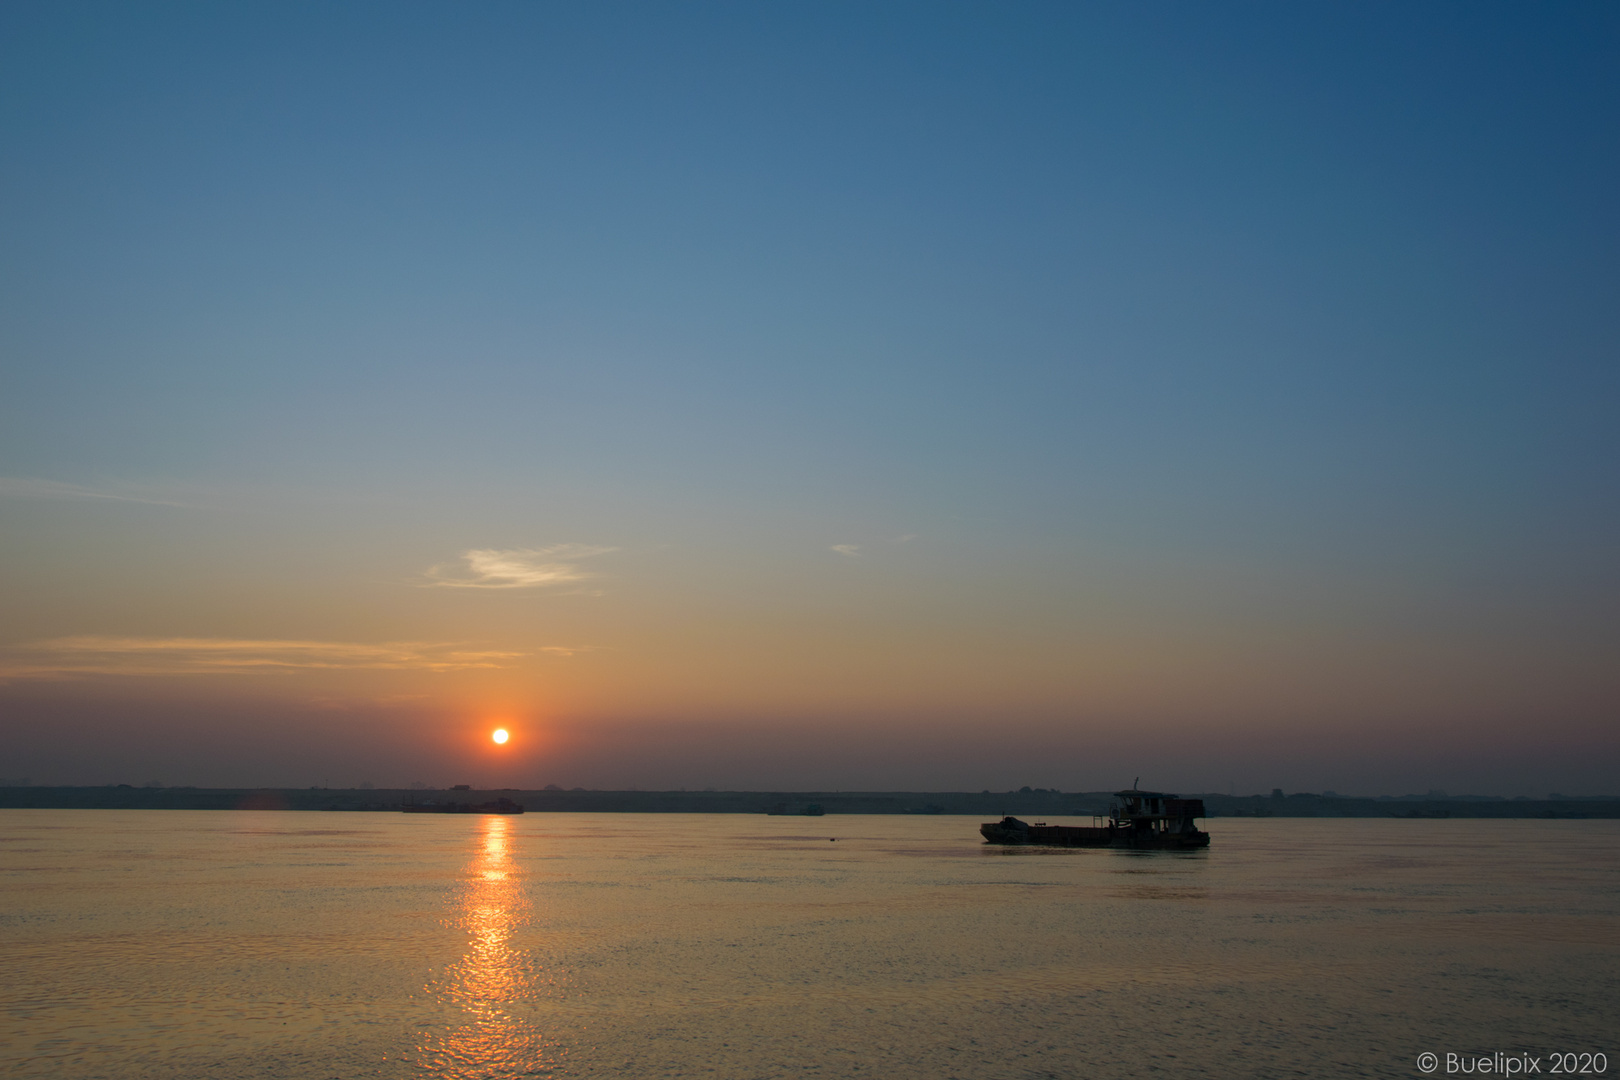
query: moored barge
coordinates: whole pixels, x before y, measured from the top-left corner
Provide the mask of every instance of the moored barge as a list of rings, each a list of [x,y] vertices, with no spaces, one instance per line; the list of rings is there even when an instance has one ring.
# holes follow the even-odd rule
[[[1209,834],[1197,828],[1195,819],[1206,816],[1202,799],[1184,799],[1172,794],[1133,789],[1116,792],[1106,825],[1090,827],[1058,826],[1041,823],[1030,824],[1011,816],[1004,817],[1001,821],[981,824],[980,832],[988,843],[1003,845],[1034,845],[1074,847],[1187,850],[1209,847]]]
[[[407,813],[432,813],[447,814],[466,813],[511,815],[525,813],[524,806],[516,803],[505,797],[501,797],[493,801],[480,804],[460,802],[437,803],[433,802],[402,804],[401,811]]]

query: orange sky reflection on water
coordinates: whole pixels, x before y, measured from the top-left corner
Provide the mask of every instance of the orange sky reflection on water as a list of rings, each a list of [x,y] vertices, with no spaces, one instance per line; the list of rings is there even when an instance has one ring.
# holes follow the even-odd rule
[[[557,1066],[566,1049],[533,1019],[536,1000],[550,996],[555,981],[530,950],[517,943],[517,934],[529,924],[531,903],[513,859],[517,831],[509,818],[487,814],[479,819],[478,847],[467,869],[455,914],[448,921],[470,935],[466,953],[425,988],[430,995],[459,1006],[465,1013],[464,1021],[445,1030],[426,1033],[418,1051],[418,1060],[428,1072],[459,1077],[505,1076],[517,1072],[544,1075]]]

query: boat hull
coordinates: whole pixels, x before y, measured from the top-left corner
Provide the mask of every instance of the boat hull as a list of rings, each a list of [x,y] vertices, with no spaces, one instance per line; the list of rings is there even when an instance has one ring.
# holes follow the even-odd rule
[[[1106,848],[1160,850],[1190,850],[1208,847],[1210,842],[1209,834],[1202,831],[1168,833],[1132,830],[1113,827],[1093,827],[1028,825],[1015,821],[1011,824],[1004,822],[983,823],[980,830],[987,843],[1010,846],[1044,846],[1082,848]]]

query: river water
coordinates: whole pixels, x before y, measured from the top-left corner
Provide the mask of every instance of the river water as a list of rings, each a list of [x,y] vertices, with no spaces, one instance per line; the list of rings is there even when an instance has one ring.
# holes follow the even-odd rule
[[[1620,821],[1214,819],[1209,851],[1166,853],[991,848],[979,842],[976,820],[961,817],[536,814],[510,818],[352,813],[6,810],[0,816],[0,1070],[14,1077],[403,1078],[565,1077],[902,1078],[1421,1076],[1419,1054],[1436,1053],[1438,1076],[1492,1054],[1537,1056],[1544,1076],[1552,1053],[1617,1054],[1620,1042]]]

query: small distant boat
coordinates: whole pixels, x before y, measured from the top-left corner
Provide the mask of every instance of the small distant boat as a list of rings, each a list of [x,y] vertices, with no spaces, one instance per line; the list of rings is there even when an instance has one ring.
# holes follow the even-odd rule
[[[1210,844],[1209,834],[1196,828],[1195,819],[1206,816],[1202,799],[1183,799],[1168,793],[1145,791],[1134,788],[1115,793],[1107,825],[1093,827],[1055,826],[1042,823],[1029,824],[1009,815],[1000,821],[982,824],[979,831],[990,844],[1178,850],[1205,848]]]
[[[431,801],[420,803],[411,802],[402,805],[401,810],[405,813],[478,814],[523,814],[525,810],[524,806],[516,803],[505,797],[501,797],[493,801],[480,804],[460,802],[439,803]]]

